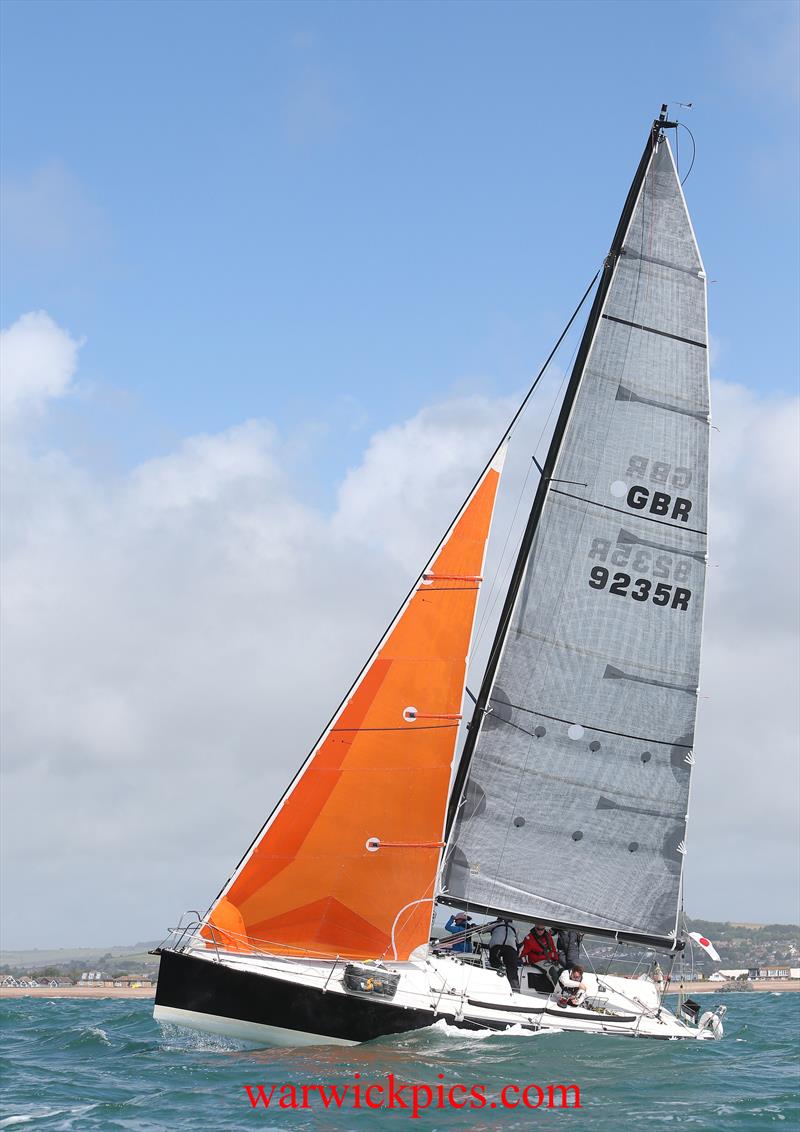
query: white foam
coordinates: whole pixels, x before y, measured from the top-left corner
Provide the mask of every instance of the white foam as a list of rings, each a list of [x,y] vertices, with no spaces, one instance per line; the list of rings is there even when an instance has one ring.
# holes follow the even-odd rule
[[[169,1050],[186,1050],[217,1053],[234,1052],[253,1049],[254,1043],[220,1034],[213,1034],[168,1023],[160,1022],[159,1024],[164,1041],[164,1049]]]
[[[45,1119],[64,1114],[70,1110],[64,1109],[59,1110],[41,1111],[26,1115],[21,1114],[17,1114],[9,1116],[0,1120],[0,1128],[6,1128],[11,1126],[30,1122],[34,1120]]]
[[[473,1030],[452,1025],[444,1019],[440,1019],[426,1029],[430,1031],[434,1030],[452,1037],[465,1038],[476,1040],[482,1040],[494,1037],[538,1037],[562,1032],[556,1029],[539,1030],[535,1031],[525,1027],[521,1024],[513,1025],[501,1031],[493,1029],[477,1029]]]

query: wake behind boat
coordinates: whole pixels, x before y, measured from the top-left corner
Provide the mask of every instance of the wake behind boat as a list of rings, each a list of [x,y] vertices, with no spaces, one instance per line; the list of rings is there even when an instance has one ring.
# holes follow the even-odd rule
[[[461,754],[453,776],[471,641],[490,527],[511,426],[322,736],[209,910],[184,922],[161,948],[155,1019],[267,1044],[355,1043],[428,1026],[439,1019],[465,1029],[559,1030],[667,1039],[721,1037],[721,1012],[700,1014],[687,1002],[675,1015],[664,1006],[664,980],[585,972],[580,1002],[567,1003],[551,969],[522,967],[519,987],[494,956],[449,953],[429,937],[436,902],[504,921],[538,922],[677,955],[681,950],[682,874],[696,707],[705,573],[709,404],[705,274],[666,133],[673,127],[664,109],[651,129],[599,280],[522,540]]]

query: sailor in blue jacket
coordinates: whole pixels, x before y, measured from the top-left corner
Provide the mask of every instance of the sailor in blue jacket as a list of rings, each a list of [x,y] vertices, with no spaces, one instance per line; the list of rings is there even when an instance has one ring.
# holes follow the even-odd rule
[[[460,933],[474,926],[473,922],[465,912],[458,912],[451,916],[445,925],[445,930],[454,934]],[[450,950],[463,953],[471,953],[473,948],[471,939],[467,939],[453,944]]]

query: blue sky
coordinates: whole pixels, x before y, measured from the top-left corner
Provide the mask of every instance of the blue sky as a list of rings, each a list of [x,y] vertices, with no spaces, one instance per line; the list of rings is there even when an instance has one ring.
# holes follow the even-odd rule
[[[6,253],[3,262],[3,324],[40,307],[84,342],[81,377],[86,394],[79,425],[67,408],[55,418],[63,440],[94,458],[124,465],[170,449],[177,437],[265,415],[286,431],[310,426],[323,467],[334,477],[351,462],[365,435],[455,388],[485,388],[501,393],[522,389],[602,258],[650,121],[662,100],[694,102],[680,113],[697,137],[698,157],[686,188],[711,280],[711,326],[718,373],[764,391],[793,389],[797,370],[796,163],[791,138],[797,116],[791,28],[798,11],[792,3],[229,3],[21,3],[5,0],[2,111]],[[687,168],[691,142],[682,131],[679,158]]]
[[[653,117],[666,100],[695,133],[698,155],[685,189],[708,272],[713,392],[711,550],[686,893],[689,914],[744,921],[797,921],[797,718],[797,260],[798,5],[784,0],[749,3],[86,3],[2,2],[2,156],[3,498],[3,854],[6,946],[86,945],[155,938],[186,907],[206,907],[303,758],[440,536],[606,252]],[[501,581],[536,484],[528,471],[577,337],[572,335],[519,430],[504,477],[486,577]],[[688,169],[692,143],[679,132],[679,166]]]

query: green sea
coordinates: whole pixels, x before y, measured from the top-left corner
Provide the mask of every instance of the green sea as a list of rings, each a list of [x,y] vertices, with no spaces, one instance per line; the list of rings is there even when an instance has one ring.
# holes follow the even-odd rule
[[[424,1130],[590,1129],[595,1132],[625,1132],[630,1129],[752,1130],[800,1126],[800,994],[745,993],[718,997],[729,1007],[723,1042],[662,1042],[582,1035],[468,1035],[440,1024],[424,1031],[354,1047],[248,1050],[228,1041],[155,1024],[150,1000],[95,999],[0,999],[3,1101],[0,1128],[64,1130],[223,1130],[388,1129],[410,1124]],[[405,1107],[385,1108],[390,1082]],[[578,1085],[580,1105],[575,1090],[548,1092],[548,1085]],[[259,1100],[258,1085],[273,1099],[267,1109]],[[718,1003],[712,995],[703,999],[704,1006]],[[330,1092],[336,1085],[341,1107]]]

